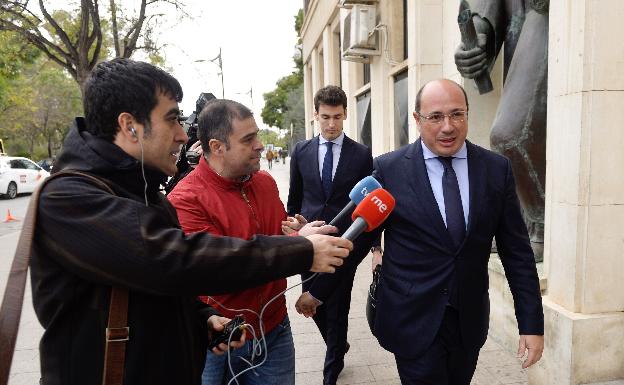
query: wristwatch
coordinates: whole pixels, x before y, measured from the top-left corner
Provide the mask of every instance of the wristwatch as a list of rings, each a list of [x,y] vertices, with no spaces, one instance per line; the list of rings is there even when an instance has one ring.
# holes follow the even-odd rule
[[[376,251],[378,251],[383,254],[383,248],[380,246],[373,246],[372,248],[371,246],[370,252],[372,253]]]

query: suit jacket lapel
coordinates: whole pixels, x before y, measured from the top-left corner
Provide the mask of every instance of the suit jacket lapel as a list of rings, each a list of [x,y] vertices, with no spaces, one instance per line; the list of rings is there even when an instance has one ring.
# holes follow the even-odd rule
[[[351,150],[351,148],[353,141],[345,135],[342,143],[340,155],[335,174],[333,179],[331,196],[333,196],[335,191],[340,191],[339,185],[337,184],[341,182],[350,178],[343,178],[342,176],[346,171],[349,167],[353,153]]]
[[[429,218],[431,223],[435,226],[435,232],[439,234],[442,242],[447,249],[452,250],[453,242],[446,227],[433,193],[427,171],[422,150],[421,140],[419,139],[411,145],[405,155],[403,169],[407,171],[407,176],[410,184],[415,193],[416,199],[411,200],[415,206],[419,205]]]
[[[318,134],[315,138],[311,139],[311,145],[307,147],[306,155],[304,159],[312,163],[311,167],[314,174],[312,180],[316,181],[314,187],[317,192],[324,195],[321,179],[319,167],[318,151],[319,145],[319,138]]]
[[[474,231],[474,224],[484,205],[483,200],[485,196],[486,184],[486,165],[484,164],[477,147],[466,140],[467,146],[468,171],[470,202],[468,224],[466,236],[466,240],[470,236],[472,231]]]

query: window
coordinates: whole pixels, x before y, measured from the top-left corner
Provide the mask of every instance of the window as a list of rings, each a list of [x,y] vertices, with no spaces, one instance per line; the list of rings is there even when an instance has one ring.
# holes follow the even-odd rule
[[[409,143],[409,125],[408,121],[409,117],[408,94],[408,71],[406,70],[394,76],[394,136],[395,138],[394,143],[396,149]]]
[[[332,35],[332,44],[334,51],[334,62],[332,66],[336,71],[336,75],[337,79],[335,79],[333,84],[337,84],[342,88],[342,67],[340,39],[340,23],[337,24]]]
[[[370,63],[363,63],[363,84],[361,85],[365,85],[369,83],[370,83],[370,79],[371,75],[370,70]]]
[[[40,170],[39,166],[38,166],[34,163],[31,161],[23,160],[21,161],[25,164],[25,168],[28,169],[38,171]]]
[[[16,159],[10,161],[11,167],[13,169],[27,169],[26,165],[22,160]]]
[[[371,130],[371,92],[367,91],[356,98],[357,112],[357,129],[358,141],[363,144],[367,146],[371,147],[372,143]]]

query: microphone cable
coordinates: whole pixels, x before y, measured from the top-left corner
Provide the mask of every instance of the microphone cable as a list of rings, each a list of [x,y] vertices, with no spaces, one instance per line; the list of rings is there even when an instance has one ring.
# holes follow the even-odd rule
[[[148,183],[146,177],[144,163],[144,151],[142,141],[137,134],[137,139],[139,143],[141,152],[141,168],[142,176],[144,183],[144,193],[145,207],[149,207],[147,195]],[[147,121],[144,126],[144,130],[149,128],[149,124]]]
[[[248,312],[254,314],[259,319],[260,333],[260,339],[258,340],[254,329],[248,324],[244,324],[246,328],[249,327],[253,336],[251,362],[242,357],[237,357],[249,364],[249,367],[235,374],[231,362],[231,353],[228,348],[228,365],[232,377],[226,385],[230,385],[234,382],[239,385],[238,377],[249,371],[256,369],[266,362],[268,355],[268,348],[266,342],[263,317],[265,311],[272,302],[283,295],[288,291],[307,282],[316,277],[319,273],[315,273],[303,281],[285,289],[273,297],[266,303],[262,307],[259,314],[250,309],[229,309],[211,296],[207,296],[220,307],[231,312],[237,313],[240,312]],[[253,364],[254,357],[260,357],[264,351],[263,360],[257,364]],[[229,347],[234,330],[228,338],[228,347]]]

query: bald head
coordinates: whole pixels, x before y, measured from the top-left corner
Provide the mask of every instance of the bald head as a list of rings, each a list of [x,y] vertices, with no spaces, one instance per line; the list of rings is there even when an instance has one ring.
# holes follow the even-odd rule
[[[468,107],[465,93],[462,87],[452,81],[445,79],[430,81],[419,91],[417,101],[416,110],[413,115],[416,121],[422,143],[431,151],[438,156],[448,157],[455,156],[464,144],[468,129]]]
[[[445,88],[451,87],[455,87],[462,92],[465,102],[466,107],[466,111],[468,111],[468,101],[466,93],[463,87],[457,83],[449,79],[437,79],[428,82],[423,85],[418,92],[416,97],[415,110],[416,112],[421,113],[421,107],[423,95],[427,93],[425,92],[427,88],[439,90],[440,87]]]

